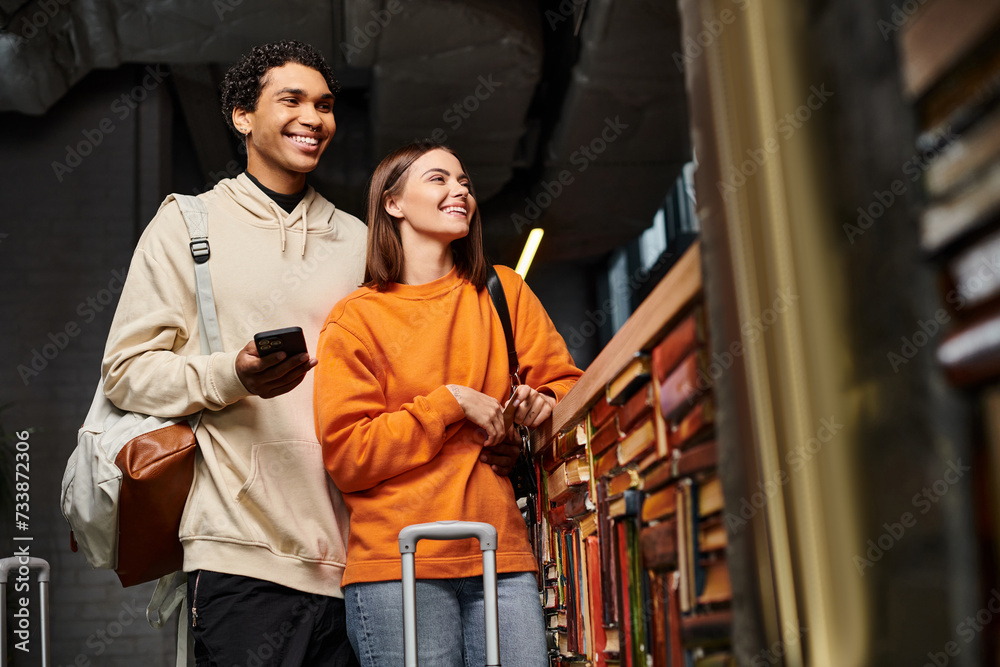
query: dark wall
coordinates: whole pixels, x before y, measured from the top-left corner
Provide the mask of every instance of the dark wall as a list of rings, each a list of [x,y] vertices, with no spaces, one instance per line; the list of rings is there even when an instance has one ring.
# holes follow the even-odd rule
[[[106,335],[139,230],[161,199],[161,154],[164,84],[148,77],[141,66],[90,75],[43,117],[0,115],[0,180],[5,208],[0,220],[1,339],[6,355],[0,366],[0,424],[8,437],[27,430],[30,460],[30,500],[28,528],[20,531],[7,511],[0,520],[0,554],[7,556],[27,543],[33,556],[47,559],[52,566],[51,609],[53,665],[165,666],[173,664],[173,633],[153,631],[143,617],[152,589],[150,585],[123,590],[112,571],[92,571],[81,554],[69,552],[69,530],[59,511],[60,483],[65,463],[76,442],[76,434],[94,394]],[[40,636],[36,619],[32,619],[32,661],[15,651],[15,664],[36,664]],[[12,443],[7,442],[0,465],[10,465]],[[37,610],[37,588],[31,588],[31,609]],[[3,489],[3,502],[13,500],[13,489]],[[33,540],[14,542],[12,533]]]

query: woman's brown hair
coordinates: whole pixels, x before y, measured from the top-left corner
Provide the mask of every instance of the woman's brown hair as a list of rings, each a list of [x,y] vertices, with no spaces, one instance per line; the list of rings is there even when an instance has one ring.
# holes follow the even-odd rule
[[[364,285],[384,292],[393,282],[401,282],[404,263],[404,255],[398,223],[384,208],[387,197],[397,196],[402,192],[409,167],[424,154],[436,149],[443,150],[454,155],[468,176],[468,171],[461,159],[454,151],[444,145],[428,142],[416,142],[404,146],[392,152],[383,159],[374,171],[369,184],[366,206],[366,220],[368,227],[368,236]],[[481,217],[478,202],[470,223],[469,231],[466,236],[451,243],[454,259],[459,275],[480,289],[485,286],[488,265],[484,254]],[[476,196],[470,180],[469,188],[471,196]]]

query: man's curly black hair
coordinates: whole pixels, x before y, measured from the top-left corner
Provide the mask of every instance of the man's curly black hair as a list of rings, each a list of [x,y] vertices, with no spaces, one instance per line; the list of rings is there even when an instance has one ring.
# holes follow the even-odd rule
[[[336,96],[340,91],[340,85],[319,51],[310,45],[297,41],[286,40],[257,46],[252,49],[228,70],[220,87],[222,107],[222,112],[228,125],[241,139],[245,139],[244,135],[236,130],[232,118],[233,109],[238,108],[248,111],[255,111],[262,90],[266,83],[266,75],[269,70],[293,62],[315,69],[323,76],[332,93]]]

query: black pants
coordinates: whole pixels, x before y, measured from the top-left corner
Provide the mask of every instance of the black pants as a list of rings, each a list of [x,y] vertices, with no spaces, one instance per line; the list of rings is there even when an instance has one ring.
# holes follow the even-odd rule
[[[257,579],[202,570],[188,574],[188,612],[194,643],[196,667],[357,667],[358,663],[346,634],[344,599],[306,593]]]

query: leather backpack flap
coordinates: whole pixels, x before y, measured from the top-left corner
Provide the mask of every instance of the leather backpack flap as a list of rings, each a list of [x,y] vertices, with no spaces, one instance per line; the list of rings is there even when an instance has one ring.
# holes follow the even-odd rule
[[[123,474],[119,505],[119,529],[117,573],[124,587],[152,580],[181,569],[183,561],[183,549],[178,537],[181,517],[193,481],[196,446],[195,436],[188,422],[182,421],[134,438],[122,448],[114,462]]]

